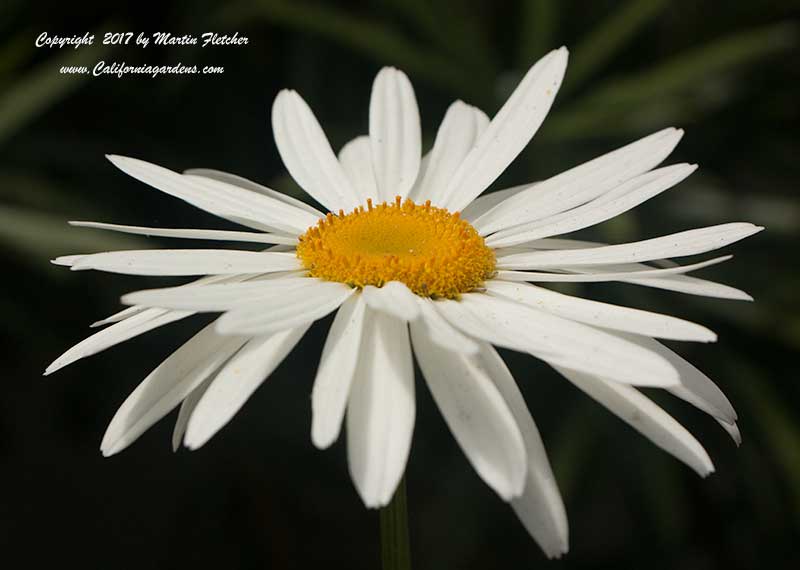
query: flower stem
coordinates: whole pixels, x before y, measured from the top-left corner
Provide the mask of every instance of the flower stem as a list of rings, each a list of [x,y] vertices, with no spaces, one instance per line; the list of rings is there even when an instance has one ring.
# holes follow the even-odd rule
[[[381,548],[382,566],[383,570],[410,570],[411,566],[406,495],[405,474],[400,482],[390,503],[380,510]]]

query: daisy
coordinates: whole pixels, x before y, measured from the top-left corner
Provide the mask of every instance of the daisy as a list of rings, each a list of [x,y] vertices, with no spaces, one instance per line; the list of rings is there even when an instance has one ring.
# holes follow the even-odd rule
[[[236,176],[213,170],[172,171],[134,158],[108,156],[121,171],[157,189],[246,228],[251,231],[152,228],[85,222],[73,225],[154,236],[269,244],[266,250],[198,249],[122,251],[60,257],[53,262],[70,268],[140,275],[204,276],[181,286],[134,292],[121,298],[128,308],[94,324],[108,326],[67,351],[46,369],[47,373],[148,331],[199,312],[222,313],[147,376],[118,410],[100,446],[106,457],[121,452],[156,422],[180,405],[172,443],[198,449],[224,426],[287,355],[314,322],[336,312],[323,349],[313,389],[311,439],[321,449],[337,440],[345,418],[349,469],[355,487],[368,508],[388,505],[406,467],[415,419],[415,388],[412,353],[450,430],[478,474],[514,511],[547,555],[556,558],[569,548],[566,514],[541,438],[516,383],[494,346],[525,352],[546,362],[578,388],[704,477],[714,470],[706,451],[687,430],[638,389],[657,386],[709,413],[739,442],[736,415],[729,401],[709,378],[655,339],[713,342],[717,335],[701,325],[670,316],[568,296],[532,283],[613,281],[728,299],[751,299],[745,292],[686,274],[731,256],[684,265],[665,260],[713,251],[762,230],[750,223],[728,223],[614,246],[555,237],[601,223],[673,187],[695,171],[696,165],[678,164],[658,168],[684,133],[670,127],[546,180],[481,195],[527,145],[549,111],[566,71],[567,50],[561,47],[536,62],[491,121],[483,111],[457,100],[447,110],[430,153],[422,157],[419,114],[413,89],[405,73],[385,67],[374,80],[369,107],[369,134],[350,140],[336,156],[311,110],[296,91],[281,91],[272,107],[272,126],[279,153],[292,178],[328,212]]]

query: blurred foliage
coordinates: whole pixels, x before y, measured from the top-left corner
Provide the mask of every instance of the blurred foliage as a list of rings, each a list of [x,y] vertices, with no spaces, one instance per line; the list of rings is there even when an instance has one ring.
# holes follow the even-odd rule
[[[555,138],[576,138],[587,132],[595,132],[599,129],[610,135],[636,130],[656,128],[655,121],[684,123],[696,113],[698,105],[703,105],[701,85],[730,69],[753,63],[774,52],[779,52],[795,45],[797,29],[795,25],[779,24],[759,29],[740,32],[654,64],[642,72],[610,80],[592,88],[591,93],[552,117],[544,133]],[[724,98],[716,97],[710,105],[724,103]],[[583,52],[577,51],[576,59],[582,63],[589,58],[579,59]],[[635,109],[634,121],[630,120],[631,109]],[[590,45],[585,47],[586,52],[594,53]]]
[[[30,121],[43,113],[63,99],[89,79],[89,75],[76,75],[66,76],[58,72],[64,66],[89,66],[109,53],[111,47],[100,44],[93,50],[84,50],[64,49],[56,56],[50,58],[13,82],[10,88],[5,89],[0,98],[0,144],[2,144]],[[12,38],[0,53],[0,61],[6,67],[23,58],[25,53],[31,50],[31,36],[36,35],[28,32],[25,43],[20,42],[20,37]],[[101,29],[114,28],[113,24],[108,24]]]
[[[719,346],[681,346],[678,350],[717,380],[738,409],[745,443],[737,451],[712,421],[666,397],[660,401],[703,440],[717,465],[717,474],[702,481],[527,357],[506,354],[547,443],[570,516],[572,552],[557,565],[564,568],[715,568],[796,567],[800,520],[800,391],[795,381],[800,335],[800,269],[797,252],[800,217],[798,2],[708,2],[645,0],[598,1],[384,0],[328,2],[317,0],[206,1],[149,7],[134,2],[36,5],[10,0],[0,7],[0,242],[8,271],[2,303],[8,352],[6,394],[0,402],[0,483],[19,491],[7,500],[0,523],[7,557],[25,554],[29,564],[79,559],[85,567],[119,567],[291,567],[323,563],[352,568],[373,568],[377,559],[377,517],[362,508],[348,481],[342,446],[322,455],[308,443],[308,391],[325,330],[318,326],[230,426],[200,453],[169,455],[166,421],[124,455],[105,462],[94,449],[108,417],[140,378],[195,328],[196,323],[173,325],[39,383],[36,378],[45,365],[82,334],[78,326],[113,310],[120,292],[145,286],[141,280],[115,276],[72,275],[47,263],[52,255],[166,243],[65,226],[73,218],[163,226],[221,227],[219,221],[127,179],[102,160],[107,151],[138,156],[177,169],[201,166],[226,169],[301,195],[280,164],[268,128],[269,103],[279,88],[294,87],[312,104],[336,148],[364,130],[371,77],[382,64],[402,67],[415,83],[428,145],[448,102],[459,97],[493,114],[536,58],[561,44],[571,47],[571,62],[561,94],[541,131],[497,187],[540,179],[670,124],[688,129],[673,160],[699,162],[703,168],[686,183],[632,212],[584,233],[589,238],[615,242],[739,219],[766,225],[769,231],[734,248],[737,259],[703,274],[748,290],[757,298],[753,305],[698,298],[618,284],[575,287],[576,294],[700,320],[721,333]],[[505,505],[484,488],[455,447],[426,392],[419,390],[419,421],[408,477],[413,556],[419,567],[516,567],[540,562],[541,555]],[[38,32],[79,34],[88,31],[240,32],[252,40],[247,48],[92,48],[60,51],[32,47]],[[146,63],[226,65],[223,77],[95,78],[57,74],[61,65],[85,65],[104,58]],[[43,537],[54,548],[36,549]]]

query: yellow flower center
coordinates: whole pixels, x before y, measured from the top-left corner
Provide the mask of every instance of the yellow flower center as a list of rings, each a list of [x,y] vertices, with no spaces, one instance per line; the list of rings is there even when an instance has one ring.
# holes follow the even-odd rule
[[[375,205],[368,199],[366,209],[360,206],[346,215],[340,209],[339,216],[329,214],[305,232],[299,239],[297,255],[311,276],[344,283],[359,288],[369,285],[380,286],[391,281],[401,281],[419,296],[453,298],[481,286],[495,271],[495,258],[493,250],[485,245],[484,240],[472,226],[460,217],[459,212],[451,213],[445,209],[431,206],[429,201],[422,205],[396,197],[394,202]]]

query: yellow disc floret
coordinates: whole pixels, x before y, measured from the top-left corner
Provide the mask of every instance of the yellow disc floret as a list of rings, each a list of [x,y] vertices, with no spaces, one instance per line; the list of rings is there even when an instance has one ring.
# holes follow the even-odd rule
[[[429,201],[420,206],[409,200],[403,201],[398,197],[393,202],[374,205],[369,199],[366,208],[360,206],[350,213],[329,214],[305,232],[299,239],[297,254],[310,275],[322,279],[340,282],[359,288],[370,285],[379,287],[390,281],[401,281],[417,295],[429,297],[457,298],[460,294],[481,286],[495,272],[495,255],[475,229],[456,212],[432,206]]]

